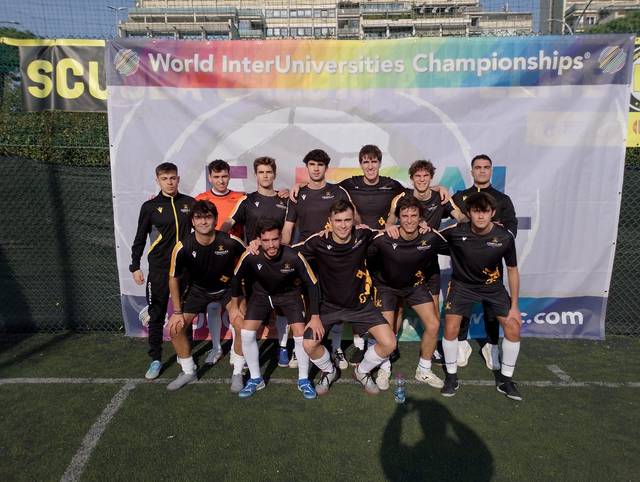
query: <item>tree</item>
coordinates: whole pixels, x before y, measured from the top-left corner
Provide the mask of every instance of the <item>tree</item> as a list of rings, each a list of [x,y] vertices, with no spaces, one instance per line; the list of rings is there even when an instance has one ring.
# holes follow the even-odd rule
[[[585,33],[590,34],[619,33],[629,33],[640,34],[640,11],[634,11],[625,16],[611,21],[598,24],[587,30]]]

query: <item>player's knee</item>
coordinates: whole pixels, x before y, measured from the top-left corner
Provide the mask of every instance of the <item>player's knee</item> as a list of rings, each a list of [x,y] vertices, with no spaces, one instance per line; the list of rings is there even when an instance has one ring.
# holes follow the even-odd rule
[[[508,320],[503,326],[504,336],[507,340],[514,342],[520,341],[520,325],[514,320]]]

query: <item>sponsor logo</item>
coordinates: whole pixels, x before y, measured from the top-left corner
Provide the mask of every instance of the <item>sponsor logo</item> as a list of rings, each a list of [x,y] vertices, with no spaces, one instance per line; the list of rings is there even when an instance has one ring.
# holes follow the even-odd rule
[[[158,207],[157,209],[159,213],[162,213],[163,209],[163,207]]]
[[[192,251],[192,257],[195,258],[196,258],[197,253],[194,249],[194,251]]]
[[[276,207],[282,209],[286,209],[287,206],[286,205],[281,199],[276,205]]]
[[[188,214],[190,211],[190,209],[188,205],[186,204],[184,204],[180,210],[183,213]]]
[[[259,270],[263,269],[262,268],[262,264],[257,264],[258,271]]]
[[[130,49],[123,49],[118,52],[114,58],[113,62],[116,70],[120,75],[125,76],[130,76],[136,73],[139,67],[139,57],[136,52]]]
[[[604,73],[613,74],[621,70],[625,66],[627,55],[625,51],[617,46],[609,46],[602,51],[599,57],[598,62],[599,67]]]
[[[291,263],[284,263],[283,267],[280,270],[281,273],[290,273],[294,271],[294,268],[289,264]]]
[[[306,194],[302,194],[301,196],[302,200],[305,200],[306,198]]]
[[[225,255],[229,253],[229,251],[225,249],[224,245],[222,244],[220,244],[215,252],[216,255]]]
[[[427,206],[426,210],[430,212],[431,212],[437,209],[437,205],[430,205],[428,206]]]
[[[417,246],[417,250],[419,251],[423,251],[428,250],[431,248],[431,245],[426,243],[426,241],[423,241],[420,246]]]
[[[363,243],[362,238],[358,239],[356,239],[356,240],[352,248],[351,248],[352,250],[356,248]]]
[[[327,249],[330,250],[332,249],[332,246],[329,244],[327,244]]]
[[[503,244],[499,242],[499,239],[495,237],[491,239],[493,240],[487,242],[486,245],[490,247],[501,247]]]
[[[466,241],[467,237],[465,236],[466,237],[462,237],[462,241]]]
[[[379,189],[380,190],[386,191],[387,190],[392,190],[393,188],[393,186],[380,186]]]
[[[561,312],[543,312],[535,314],[532,318],[528,318],[529,314],[527,313],[521,313],[524,324],[531,324],[533,323],[537,324],[559,325],[583,325],[584,321],[583,313],[579,311],[563,311]]]
[[[395,250],[397,247],[398,246],[397,243],[392,243],[392,248]]]
[[[258,201],[257,201],[253,203],[256,205],[254,206],[259,207],[260,202]]]
[[[326,192],[325,194],[320,197],[324,200],[334,199],[336,197],[330,192]]]

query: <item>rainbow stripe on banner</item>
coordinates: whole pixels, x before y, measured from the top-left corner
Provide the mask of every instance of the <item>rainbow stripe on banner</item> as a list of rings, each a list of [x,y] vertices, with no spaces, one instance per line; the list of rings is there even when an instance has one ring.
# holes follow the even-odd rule
[[[119,39],[108,43],[108,85],[145,86],[188,88],[267,89],[432,88],[489,87],[565,85],[629,84],[634,37],[627,35],[580,36],[491,38],[428,38],[361,41],[336,41],[275,40],[265,41],[209,41],[141,40]]]

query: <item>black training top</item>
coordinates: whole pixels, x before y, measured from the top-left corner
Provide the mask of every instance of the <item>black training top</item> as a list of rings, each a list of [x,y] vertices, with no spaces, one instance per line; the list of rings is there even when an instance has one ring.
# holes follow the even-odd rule
[[[242,256],[235,270],[235,274],[232,283],[232,293],[235,298],[243,295],[242,282],[251,283],[251,290],[255,293],[271,296],[293,292],[300,292],[302,283],[306,288],[310,300],[309,311],[311,315],[319,314],[319,289],[316,277],[303,255],[295,250],[287,246],[281,246],[279,253],[273,258],[267,257],[262,249],[256,256],[247,252]]]
[[[362,222],[373,229],[384,228],[391,203],[394,197],[405,189],[397,180],[384,176],[380,176],[378,183],[374,185],[369,185],[364,182],[364,176],[360,175],[343,180],[340,184],[349,194],[360,216]]]
[[[136,234],[132,246],[132,262],[129,268],[132,273],[140,269],[140,262],[146,242],[147,235],[150,239],[150,247],[148,251],[148,261],[151,269],[168,269],[172,251],[177,242],[188,234],[191,230],[190,213],[192,205],[195,201],[192,197],[178,193],[173,197],[164,195],[161,191],[157,196],[143,203],[140,210]]]
[[[190,234],[175,246],[171,257],[170,276],[177,277],[188,274],[189,283],[195,285],[210,293],[216,292],[229,287],[237,261],[245,251],[245,246],[239,238],[216,230],[214,241],[209,245],[201,245],[196,239],[194,233]]]
[[[290,203],[287,214],[286,221],[294,222],[299,232],[299,239],[303,240],[327,227],[330,206],[337,200],[351,200],[346,190],[337,185],[327,183],[322,189],[312,189],[307,186],[300,188],[296,203]]]
[[[243,226],[245,233],[245,238],[248,243],[257,237],[256,226],[259,219],[269,218],[278,221],[283,225],[287,211],[288,199],[280,198],[277,194],[273,196],[265,196],[256,191],[242,197],[238,202],[230,215],[234,222]]]
[[[393,239],[383,232],[375,237],[368,250],[368,263],[374,279],[384,285],[399,289],[423,284],[431,265],[438,262],[437,256],[439,250],[447,243],[437,230],[423,234],[419,234],[414,240],[406,240],[401,237],[397,239]]]
[[[497,203],[496,213],[492,220],[498,222],[511,231],[514,237],[517,236],[517,230],[518,222],[513,204],[509,196],[495,189],[491,186],[481,189],[475,186],[473,186],[463,191],[458,191],[452,198],[455,205],[459,207],[462,212],[468,217],[468,211],[464,202],[469,195],[479,192],[485,192],[494,197]]]
[[[319,234],[309,237],[305,241],[292,246],[297,249],[308,259],[314,259],[317,263],[323,302],[327,302],[344,308],[355,309],[369,300],[371,291],[371,280],[366,267],[367,248],[377,232],[370,229],[357,229],[353,228],[350,241],[344,244],[336,243],[330,233],[327,237]]]
[[[429,190],[431,194],[428,200],[418,200],[422,208],[422,215],[424,220],[432,229],[439,229],[442,219],[450,218],[455,206],[451,199],[444,206],[441,202],[440,194],[437,192]],[[389,212],[394,214],[398,202],[405,196],[411,196],[415,197],[413,189],[406,188],[399,194],[393,198]]]
[[[478,235],[471,230],[471,223],[461,223],[447,228],[441,231],[442,236],[447,240],[452,261],[452,279],[468,284],[483,285],[490,285],[496,283],[502,283],[502,259],[508,267],[517,266],[515,239],[512,233],[504,227],[494,224],[490,232],[484,235]]]

